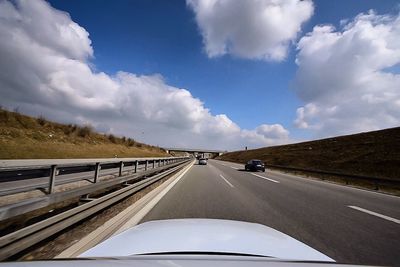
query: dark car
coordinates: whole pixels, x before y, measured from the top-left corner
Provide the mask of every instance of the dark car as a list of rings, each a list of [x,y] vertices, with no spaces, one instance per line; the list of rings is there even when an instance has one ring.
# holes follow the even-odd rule
[[[245,166],[245,170],[248,171],[261,171],[265,172],[265,165],[262,161],[255,159],[251,159],[253,160],[248,161]]]
[[[207,159],[205,158],[200,158],[198,164],[201,165],[207,165]]]

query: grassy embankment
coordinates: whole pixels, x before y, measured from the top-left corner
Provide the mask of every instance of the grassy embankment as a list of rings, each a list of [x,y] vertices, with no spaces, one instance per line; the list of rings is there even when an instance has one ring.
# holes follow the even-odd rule
[[[0,159],[15,159],[66,158],[112,158],[116,156],[120,158],[125,157],[145,157],[168,156],[162,149],[137,142],[131,138],[119,137],[97,133],[88,125],[82,126],[71,124],[67,125],[49,121],[42,117],[35,118],[18,113],[0,109]]]
[[[277,165],[298,168],[337,172],[345,174],[400,180],[400,127],[389,129],[331,138],[294,144],[262,148],[244,151],[237,151],[224,154],[218,159],[241,163],[244,163],[251,159],[258,159],[262,160],[267,164]]]

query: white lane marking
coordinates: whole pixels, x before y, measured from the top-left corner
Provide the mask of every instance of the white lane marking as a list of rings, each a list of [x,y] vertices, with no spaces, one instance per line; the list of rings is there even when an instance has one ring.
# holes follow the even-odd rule
[[[238,170],[239,168],[232,166],[227,165],[223,163],[216,163],[227,167],[231,167],[230,168]]]
[[[176,174],[175,177],[169,179],[176,179],[171,181],[163,190],[159,190],[162,185],[154,189],[136,202],[95,230],[84,237],[76,243],[57,255],[55,258],[67,258],[76,257],[101,242],[104,238],[104,231],[108,234],[116,235],[140,222],[140,221],[148,212],[151,208],[155,206],[158,202],[190,169],[193,166],[194,162],[192,163]],[[117,229],[107,229],[114,224],[120,224],[127,216],[131,216],[134,214],[130,219]],[[113,234],[110,230],[115,231]],[[170,181],[166,181],[167,184]],[[155,203],[155,199],[158,199]]]
[[[220,176],[229,186],[233,188],[234,187],[225,177],[220,174]]]
[[[371,211],[355,206],[348,206],[348,207],[365,213],[379,217],[396,223],[399,224],[400,224],[400,220],[384,215]]]
[[[270,178],[269,178],[259,175],[251,173],[253,175],[260,178],[265,179],[272,182],[279,183],[281,182],[274,180]]]
[[[188,166],[177,174],[176,173],[177,176],[174,181],[173,181],[165,188],[155,196],[146,203],[144,207],[143,207],[127,222],[114,234],[122,233],[121,232],[138,224],[147,214],[152,209],[153,209],[156,204],[174,187],[191,168],[194,164],[194,162]]]

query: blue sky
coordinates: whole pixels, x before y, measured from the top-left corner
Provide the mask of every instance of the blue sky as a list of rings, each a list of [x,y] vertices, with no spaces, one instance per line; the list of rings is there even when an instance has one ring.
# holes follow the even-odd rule
[[[337,95],[328,94],[317,84],[308,81],[301,84],[297,81],[308,78],[311,74],[318,75],[319,70],[326,71],[321,76],[331,80],[329,66],[337,62],[316,63],[314,55],[309,56],[302,52],[319,42],[317,32],[313,32],[313,26],[331,24],[337,28],[330,31],[343,35],[343,44],[346,30],[341,26],[340,21],[347,19],[348,32],[371,29],[352,25],[351,21],[367,22],[374,26],[376,21],[389,29],[394,29],[399,11],[399,1],[375,0],[308,1],[314,9],[298,22],[299,30],[289,38],[286,58],[277,60],[269,58],[270,52],[253,56],[248,55],[240,56],[232,50],[218,56],[210,56],[206,50],[205,31],[222,25],[207,24],[209,20],[219,16],[225,10],[213,11],[203,23],[198,15],[202,11],[183,1],[158,1],[154,0],[132,1],[125,0],[113,1],[81,1],[49,0],[50,5],[55,9],[67,12],[71,20],[88,32],[93,54],[87,61],[94,75],[103,71],[114,80],[119,70],[136,75],[148,75],[161,74],[164,84],[177,88],[183,88],[189,91],[193,97],[201,100],[212,115],[224,114],[241,129],[241,137],[253,135],[242,130],[255,131],[259,133],[266,131],[269,126],[263,130],[256,128],[262,125],[281,125],[288,136],[276,143],[291,142],[396,126],[399,122],[386,116],[393,116],[393,110],[388,111],[384,120],[378,117],[375,121],[387,121],[382,124],[369,121],[369,108],[363,107],[366,112],[339,126],[338,121],[343,119],[336,116],[327,117],[330,111],[341,113],[350,112],[348,107],[340,107],[337,101],[328,103],[326,99],[336,99]],[[86,121],[95,124],[96,128],[127,135],[131,132],[134,136],[142,130],[136,129],[122,130],[122,123],[112,126],[110,122],[101,122],[90,115],[88,110],[73,115],[61,114],[54,118],[64,121]],[[37,103],[28,103],[25,109],[32,114],[45,113],[52,117],[51,109],[37,109]],[[373,71],[397,70],[398,63],[387,60],[383,67],[379,66]],[[295,50],[301,39],[305,39],[307,32],[315,38],[301,49]],[[373,89],[363,93],[352,87],[346,91],[354,91],[358,98],[368,97]],[[361,13],[367,14],[371,8],[375,11],[373,16],[358,19],[356,16]],[[387,88],[388,93],[399,84],[396,78]],[[307,64],[307,68],[295,63],[296,58],[302,58]],[[330,92],[338,91],[338,86],[344,85],[328,84]],[[281,22],[282,29],[270,32],[271,36],[285,30],[286,24]],[[275,143],[268,142],[254,142],[253,147]],[[348,127],[353,121],[363,121],[362,125]],[[167,141],[173,145],[184,145],[184,143],[176,142],[172,138]],[[153,143],[156,136],[143,139]],[[16,7],[30,4],[18,1]],[[331,53],[331,47],[327,44],[325,53]],[[241,144],[232,147],[243,147],[246,142],[240,140]],[[303,108],[303,117],[299,117],[299,108]],[[357,51],[355,41],[350,51]],[[393,16],[389,19],[385,20],[378,16]],[[251,5],[251,1],[244,1],[242,5]],[[207,142],[199,142],[199,146],[207,146]],[[322,93],[330,97],[319,98]],[[393,53],[397,56],[398,51],[393,48]],[[309,89],[315,97],[310,98]],[[237,39],[231,42],[233,48]],[[325,115],[317,117],[316,113]],[[259,40],[266,43],[270,40]]]
[[[95,52],[93,62],[99,70],[112,74],[120,70],[147,75],[159,73],[165,78],[167,83],[180,88],[186,88],[196,97],[201,99],[213,114],[225,113],[243,128],[253,128],[262,123],[281,123],[299,137],[312,137],[292,125],[296,115],[293,110],[302,104],[290,88],[297,68],[295,64],[295,46],[291,44],[289,57],[283,62],[267,62],[260,60],[241,59],[227,55],[217,58],[208,58],[204,52],[201,37],[192,12],[183,1],[113,1],[99,0],[95,5],[90,1],[75,1],[51,0],[50,2],[54,7],[69,12],[71,17],[89,32]],[[314,15],[303,25],[303,33],[310,32],[316,24],[332,24],[339,27],[341,19],[350,19],[360,13],[373,9],[380,13],[397,13],[399,1],[379,0],[353,0],[325,1],[315,1]]]

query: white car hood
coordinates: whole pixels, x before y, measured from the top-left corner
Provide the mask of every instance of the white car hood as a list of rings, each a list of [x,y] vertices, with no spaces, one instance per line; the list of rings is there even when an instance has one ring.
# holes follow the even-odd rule
[[[136,226],[110,238],[83,253],[78,257],[117,257],[143,254],[175,252],[173,253],[186,252],[236,253],[240,254],[259,255],[289,260],[324,261],[333,261],[332,259],[314,249],[295,239],[272,228],[259,224],[226,220],[204,219],[173,219],[147,222]]]

